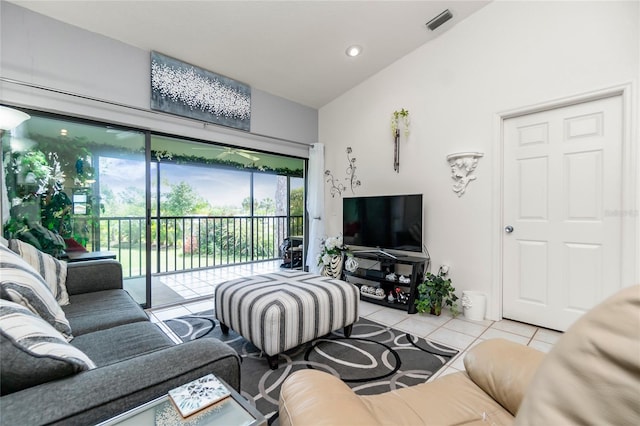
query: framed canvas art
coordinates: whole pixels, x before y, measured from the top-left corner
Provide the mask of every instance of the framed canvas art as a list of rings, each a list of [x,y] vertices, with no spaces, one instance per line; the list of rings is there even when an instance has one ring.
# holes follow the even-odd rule
[[[156,52],[151,52],[151,109],[207,122],[249,131],[251,114],[251,89],[248,85],[175,59]]]

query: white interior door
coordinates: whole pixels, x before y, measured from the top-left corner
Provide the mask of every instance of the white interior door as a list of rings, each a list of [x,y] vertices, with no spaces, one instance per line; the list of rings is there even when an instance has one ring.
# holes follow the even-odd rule
[[[563,331],[586,311],[621,287],[621,261],[622,223],[620,216],[622,201],[622,95],[607,98],[508,119],[504,121],[504,182],[503,216],[505,230],[503,236],[503,317]]]

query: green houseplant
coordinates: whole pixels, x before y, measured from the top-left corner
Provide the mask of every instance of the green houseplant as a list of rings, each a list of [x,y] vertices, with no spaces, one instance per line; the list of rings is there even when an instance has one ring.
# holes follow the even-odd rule
[[[439,271],[437,275],[427,272],[423,283],[418,286],[418,297],[415,302],[417,311],[421,313],[429,312],[435,315],[440,315],[443,306],[449,306],[451,312],[454,317],[459,314],[458,306],[456,302],[458,298],[455,293],[455,289],[451,283],[451,279],[446,277],[446,273]]]

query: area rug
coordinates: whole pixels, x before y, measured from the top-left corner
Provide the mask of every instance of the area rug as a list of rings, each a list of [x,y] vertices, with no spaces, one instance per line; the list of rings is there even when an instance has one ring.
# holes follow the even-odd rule
[[[289,375],[298,370],[310,368],[328,372],[340,378],[359,395],[375,394],[423,383],[449,361],[458,351],[362,318],[354,324],[351,336],[347,339],[340,330],[279,355],[279,366],[277,370],[270,370],[266,359],[256,347],[232,330],[226,336],[222,333],[212,310],[201,313],[165,321],[166,325],[184,341],[213,337],[224,341],[236,350],[242,359],[241,372],[241,394],[251,402],[269,421],[270,425],[277,423],[280,385]]]

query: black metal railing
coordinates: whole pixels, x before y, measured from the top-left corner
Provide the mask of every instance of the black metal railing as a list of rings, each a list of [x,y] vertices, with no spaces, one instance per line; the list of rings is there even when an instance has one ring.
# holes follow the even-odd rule
[[[284,239],[292,235],[304,235],[303,216],[162,216],[151,218],[152,251],[151,256],[152,273],[163,273],[276,259],[280,257],[279,249]],[[125,277],[143,276],[145,272],[145,250],[146,246],[144,217],[100,217],[98,223],[98,228],[94,233],[92,250],[106,250],[116,252],[118,260],[122,263]]]

